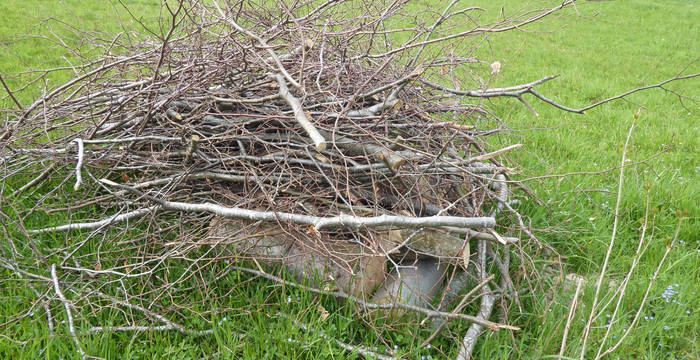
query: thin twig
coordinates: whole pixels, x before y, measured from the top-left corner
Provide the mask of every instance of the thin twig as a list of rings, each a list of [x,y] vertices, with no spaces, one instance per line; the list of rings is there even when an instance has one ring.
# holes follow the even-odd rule
[[[635,326],[639,319],[642,311],[645,305],[652,288],[658,278],[660,271],[668,256],[675,246],[680,231],[683,218],[681,217],[678,222],[674,237],[670,244],[667,245],[665,251],[648,283],[647,288],[631,324],[628,327],[615,345],[611,347],[595,358],[599,359],[609,354],[617,349],[624,341]]]
[[[54,289],[59,298],[63,304],[65,309],[66,315],[68,322],[68,327],[70,335],[76,345],[78,351],[82,358],[86,360],[87,356],[82,347],[79,341],[75,330],[74,323],[70,303],[65,297],[61,290],[58,278],[56,272],[56,265],[52,263],[51,268],[51,277],[54,285]]]
[[[494,275],[489,275],[487,278],[482,280],[473,288],[466,294],[463,296],[459,303],[452,311],[452,312],[456,313],[461,311],[468,303],[467,301],[478,291],[479,291],[490,282],[494,279]],[[448,322],[441,318],[436,318],[432,326],[436,328],[431,335],[423,342],[421,346],[423,347],[429,344],[434,338],[438,336],[444,327]],[[452,294],[457,292],[462,289],[452,287],[449,290],[450,294],[447,295],[452,297]],[[461,281],[461,285],[466,286],[466,280]],[[451,301],[446,298],[444,302],[448,303]]]
[[[300,322],[288,315],[283,313],[278,313],[277,315],[291,321],[296,326],[307,332],[317,334],[321,338],[325,340],[331,341],[342,348],[350,352],[356,352],[367,358],[374,358],[384,360],[396,360],[400,359],[396,357],[383,355],[362,346],[353,345],[345,343],[320,331]]]
[[[566,347],[567,339],[571,324],[573,320],[575,315],[575,311],[578,303],[577,303],[580,291],[584,282],[583,278],[578,278],[577,285],[573,299],[571,304],[569,313],[562,338],[562,341],[559,353],[559,358],[564,360],[564,352]]]
[[[35,186],[46,178],[55,168],[57,166],[56,163],[52,163],[52,164],[45,169],[45,170],[32,180],[13,192],[12,195],[13,197],[18,195],[27,190]]]
[[[582,113],[588,110],[599,106],[608,102],[623,98],[631,94],[641,91],[654,88],[660,88],[669,83],[674,81],[694,78],[700,76],[700,73],[693,74],[682,76],[678,76],[668,79],[656,84],[640,87],[598,102],[580,109],[576,109],[572,112],[577,112]],[[553,102],[548,101],[544,100],[549,103],[553,105]],[[571,110],[563,109],[569,111]]]
[[[183,334],[198,336],[209,335],[213,333],[213,329],[203,330],[194,330],[188,329],[181,325],[174,322],[163,316],[138,305],[123,301],[99,291],[94,291],[94,293],[100,297],[110,300],[113,304],[123,306],[143,313],[150,317],[154,318],[159,321],[166,324],[163,326],[154,327],[138,326],[116,327],[94,327],[90,328],[89,332],[122,331],[161,331],[176,330]]]
[[[618,191],[615,209],[612,233],[610,242],[608,246],[600,274],[597,280],[596,289],[590,313],[589,318],[584,329],[582,347],[580,357],[581,360],[583,360],[585,356],[586,345],[597,309],[597,304],[599,300],[600,289],[601,289],[603,280],[606,274],[608,262],[615,242],[620,215],[620,207],[622,196],[622,191],[624,180],[624,166],[626,159],[627,152],[632,133],[636,125],[636,118],[632,124],[628,132],[622,155],[618,186]]]
[[[491,316],[497,297],[493,293],[486,280],[486,252],[487,244],[483,239],[478,241],[477,257],[478,259],[477,264],[480,281],[485,284],[480,288],[481,294],[481,300],[480,309],[477,317],[486,320]],[[456,358],[458,360],[466,360],[470,359],[479,336],[483,333],[484,329],[483,325],[474,322],[469,327],[460,344],[460,351]]]
[[[493,158],[501,155],[509,151],[520,148],[524,145],[522,144],[515,144],[506,147],[502,149],[497,150],[490,153],[484,154],[477,156],[469,158],[466,162],[481,162],[486,161]]]
[[[244,34],[251,39],[259,43],[262,48],[266,50],[271,58],[273,59],[284,78],[296,88],[300,90],[303,90],[302,86],[288,73],[281,61],[277,55],[265,41],[260,37],[248,30],[242,27],[229,17],[226,16],[226,15],[219,5],[216,0],[212,0],[212,2],[223,19],[235,28],[235,29]]]
[[[23,107],[15,97],[13,93],[8,86],[4,80],[1,74],[0,75],[0,82],[3,86],[10,97],[17,106],[20,111],[23,110]]]
[[[650,188],[647,189],[646,199],[645,214],[639,241],[632,263],[625,277],[620,285],[615,308],[609,320],[609,325],[606,330],[605,336],[598,347],[598,351],[596,355],[596,359],[600,358],[604,346],[608,338],[613,326],[612,325],[615,321],[619,312],[622,302],[625,297],[627,287],[632,276],[639,262],[647,247],[644,247],[646,232],[649,224],[650,200]]]

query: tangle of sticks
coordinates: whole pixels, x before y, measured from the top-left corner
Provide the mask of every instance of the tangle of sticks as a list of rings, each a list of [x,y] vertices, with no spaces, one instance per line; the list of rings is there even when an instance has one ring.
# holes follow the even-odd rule
[[[474,323],[465,336],[457,334],[459,359],[469,358],[483,330],[518,329],[489,319],[497,302],[517,296],[517,280],[509,275],[511,247],[522,247],[521,233],[532,234],[510,202],[512,182],[502,157],[521,145],[493,147],[486,138],[498,124],[484,106],[483,98],[535,94],[533,88],[555,77],[502,89],[488,89],[489,65],[470,56],[479,36],[520,28],[560,10],[570,3],[489,24],[479,23],[479,8],[460,8],[455,0],[442,10],[408,10],[404,1],[273,2],[264,6],[250,1],[184,1],[163,3],[169,22],[158,38],[129,33],[102,44],[92,36],[95,48],[107,49],[101,59],[75,68],[76,77],[27,106],[4,110],[6,125],[0,137],[2,221],[5,233],[0,266],[7,275],[33,283],[50,325],[61,306],[69,319],[70,336],[83,357],[79,334],[113,331],[174,331],[197,336],[209,335],[212,329],[190,329],[181,323],[197,310],[196,299],[218,300],[227,292],[216,290],[231,272],[246,268],[248,274],[286,285],[289,281],[260,269],[260,264],[280,264],[301,278],[335,279],[335,288],[302,287],[360,304],[361,311],[397,310],[436,319]],[[102,311],[124,308],[124,325],[95,324]],[[481,310],[474,315],[459,314],[465,303],[481,296]],[[445,288],[439,305],[433,300]]]

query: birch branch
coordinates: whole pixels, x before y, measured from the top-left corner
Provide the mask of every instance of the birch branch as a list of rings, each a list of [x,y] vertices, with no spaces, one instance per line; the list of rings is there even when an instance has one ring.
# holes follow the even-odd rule
[[[200,331],[188,329],[180,329],[176,327],[170,325],[150,326],[140,326],[134,325],[132,326],[98,326],[92,327],[87,330],[88,333],[117,332],[143,332],[166,331],[176,331],[183,332],[187,335],[197,336],[201,336],[213,334],[214,331],[210,329]]]
[[[143,216],[152,212],[158,210],[159,206],[151,206],[151,207],[140,209],[126,213],[112,216],[99,221],[93,222],[68,224],[64,225],[32,230],[28,230],[28,234],[38,234],[52,232],[64,232],[76,230],[92,230],[101,228],[105,226],[126,221]]]
[[[329,140],[333,140],[335,145],[347,151],[351,155],[364,156],[362,155],[375,156],[384,162],[392,173],[394,173],[404,164],[406,160],[395,152],[387,148],[369,143],[361,142],[355,140],[344,136],[331,134],[323,130],[322,135]]]
[[[279,96],[287,102],[292,109],[296,120],[308,134],[314,143],[317,151],[321,152],[326,149],[326,140],[309,120],[303,109],[299,100],[290,93],[284,78],[280,74],[275,74],[274,77],[279,84]]]
[[[187,212],[200,212],[209,213],[224,217],[242,219],[253,221],[278,222],[286,222],[303,225],[312,226],[317,230],[329,229],[342,227],[346,228],[357,229],[362,227],[371,228],[387,227],[392,228],[411,228],[448,226],[476,228],[491,228],[495,226],[495,219],[491,217],[477,217],[435,216],[414,218],[405,216],[385,215],[370,217],[362,217],[343,214],[333,217],[321,217],[282,212],[272,212],[258,211],[235,207],[227,207],[212,203],[190,203],[170,201],[156,198],[146,194],[132,187],[119,184],[107,179],[101,179],[102,184],[128,190],[135,194],[145,197],[166,209]]]

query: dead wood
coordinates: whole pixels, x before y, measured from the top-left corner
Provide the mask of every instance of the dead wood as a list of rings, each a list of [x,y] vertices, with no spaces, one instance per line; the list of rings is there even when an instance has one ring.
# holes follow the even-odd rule
[[[71,319],[69,333],[76,340],[76,324],[89,325],[96,313],[124,307],[124,326],[87,326],[87,332],[161,330],[176,330],[185,334],[208,335],[212,330],[189,330],[174,320],[202,316],[192,294],[214,303],[227,293],[219,284],[233,271],[244,272],[283,284],[292,284],[257,267],[281,264],[298,278],[319,285],[299,288],[352,300],[366,309],[400,308],[432,317],[471,321],[493,330],[518,328],[489,322],[491,302],[476,316],[429,309],[449,266],[481,280],[483,289],[513,292],[508,257],[513,246],[517,256],[530,257],[526,245],[537,242],[522,216],[510,205],[511,162],[502,158],[523,146],[486,140],[502,124],[490,114],[482,99],[529,94],[562,108],[533,89],[550,78],[511,87],[489,88],[491,70],[486,62],[459,54],[474,54],[475,37],[518,29],[558,11],[573,2],[488,24],[475,22],[467,30],[462,17],[481,9],[459,7],[455,0],[441,12],[408,10],[404,2],[364,1],[298,2],[281,7],[274,3],[182,0],[164,3],[168,26],[160,36],[131,34],[114,38],[95,36],[85,39],[92,49],[106,49],[100,60],[72,66],[76,78],[52,89],[28,106],[21,105],[0,76],[17,109],[1,109],[6,121],[0,139],[0,218],[7,234],[2,242],[1,267],[14,275],[50,284]],[[470,263],[469,242],[496,246],[505,254],[479,260],[479,275]],[[26,272],[50,258],[62,259],[49,277]],[[70,294],[90,294],[100,288],[100,301],[85,295],[71,302]],[[499,271],[504,284],[495,284],[485,271]],[[469,332],[470,349],[483,327]],[[231,261],[248,260],[255,268],[232,265]],[[44,226],[39,215],[61,219]],[[376,288],[375,300],[386,304],[366,303]],[[139,324],[156,318],[161,325]]]

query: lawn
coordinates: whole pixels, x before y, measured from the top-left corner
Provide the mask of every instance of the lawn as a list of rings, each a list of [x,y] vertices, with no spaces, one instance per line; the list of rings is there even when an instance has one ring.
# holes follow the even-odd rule
[[[565,274],[578,274],[587,281],[569,333],[565,356],[578,358],[583,342],[583,329],[591,308],[598,278],[613,231],[617,198],[621,197],[616,238],[602,287],[602,305],[612,301],[595,322],[587,347],[587,358],[596,355],[617,299],[614,294],[633,263],[648,202],[650,224],[647,236],[648,248],[630,282],[605,348],[630,325],[659,261],[674,238],[680,218],[684,218],[675,243],[650,292],[636,326],[610,358],[687,359],[700,357],[700,281],[700,205],[700,134],[699,77],[640,92],[591,110],[585,115],[564,112],[528,97],[538,116],[514,99],[494,99],[492,106],[509,129],[498,136],[493,146],[523,143],[523,149],[509,156],[509,165],[519,170],[517,177],[533,190],[541,204],[524,198],[518,207],[536,229],[539,239],[555,248],[561,256]],[[488,62],[499,61],[503,67],[490,83],[495,87],[530,82],[551,74],[560,76],[539,88],[540,93],[572,108],[582,107],[638,87],[655,84],[679,74],[700,73],[700,8],[696,1],[586,1],[520,31],[491,35],[476,55]],[[209,306],[204,292],[192,291],[183,295],[201,300],[200,317],[192,317],[188,327],[202,329],[214,328],[214,334],[197,337],[166,332],[83,335],[79,340],[87,353],[106,358],[299,358],[304,359],[357,358],[329,340],[303,330],[276,312],[286,313],[345,342],[397,349],[397,355],[412,359],[453,357],[458,349],[448,338],[439,338],[428,348],[419,346],[432,332],[414,324],[400,325],[392,332],[374,332],[348,308],[339,306],[334,299],[319,297],[235,272],[217,282],[219,294],[230,292],[227,302]],[[47,84],[36,84],[15,96],[21,104],[31,103],[43,90],[70,80],[73,66],[82,61],[64,48],[48,30],[50,24],[60,38],[68,35],[69,25],[114,36],[117,32],[143,32],[143,28],[115,1],[4,1],[0,5],[0,73],[11,89],[19,89],[31,76],[11,76],[34,69],[63,68],[50,74]],[[508,321],[523,330],[512,333],[504,331],[481,336],[474,358],[557,358],[575,286],[558,282],[557,274],[549,275],[558,258],[551,254],[537,258],[544,289],[556,290],[523,294],[521,308],[511,307]],[[54,336],[43,323],[43,310],[30,307],[36,296],[9,272],[0,269],[0,358],[72,358],[76,348],[62,323]],[[477,1],[467,5],[483,7],[482,20],[494,19],[530,8],[547,7],[557,2]],[[157,32],[158,1],[127,1],[134,13],[143,14],[142,23]],[[622,190],[618,195],[619,168],[628,133],[637,115],[627,152]],[[90,46],[78,37],[70,36],[70,46]],[[313,315],[322,308],[331,313],[325,322]],[[106,325],[117,321],[115,316],[95,319]],[[422,1],[411,6],[424,7],[442,2]],[[43,226],[66,219],[45,219]],[[184,270],[173,266],[173,277]],[[9,98],[0,107],[14,106]],[[246,287],[227,285],[247,281]],[[59,310],[55,319],[65,322]],[[29,315],[15,320],[17,313]],[[2,241],[0,251],[9,244]]]

